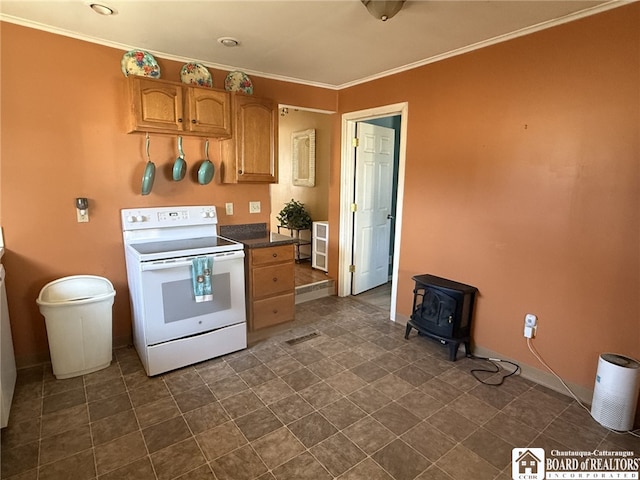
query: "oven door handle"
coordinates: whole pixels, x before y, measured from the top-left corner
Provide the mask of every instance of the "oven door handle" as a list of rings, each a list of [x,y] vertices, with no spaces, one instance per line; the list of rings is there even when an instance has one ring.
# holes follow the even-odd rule
[[[141,262],[141,271],[151,271],[178,268],[192,265],[192,260],[199,256],[194,256],[172,260],[163,260],[147,262]],[[215,264],[218,262],[223,262],[235,259],[241,259],[245,256],[243,251],[231,251],[233,252],[220,253],[212,255],[214,259],[214,274],[215,272]]]

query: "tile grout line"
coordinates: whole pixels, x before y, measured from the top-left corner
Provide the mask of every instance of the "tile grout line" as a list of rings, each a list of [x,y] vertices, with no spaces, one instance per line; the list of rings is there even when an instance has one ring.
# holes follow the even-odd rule
[[[134,416],[138,430],[137,430],[142,438],[143,443],[145,447],[146,453],[154,475],[157,480],[158,476],[155,467],[153,463],[147,442],[144,435],[142,426],[141,425],[136,411],[135,406],[130,393],[130,389],[125,380],[125,376],[120,365],[119,358],[118,361],[118,366],[123,384],[124,384],[126,393],[130,403],[132,412]],[[106,474],[132,464],[139,460],[139,458],[137,458],[124,465],[122,465],[113,470],[109,472],[105,472],[102,476]],[[96,473],[98,479],[101,475],[99,475],[96,467]],[[126,434],[118,438],[128,435]]]
[[[93,461],[94,468],[96,479],[98,478],[98,472],[97,457],[95,449],[95,444],[93,436],[93,429],[90,412],[89,405],[89,399],[87,389],[87,385],[85,380],[85,376],[83,374],[82,378],[83,388],[85,396],[87,417],[89,429],[89,433],[91,442],[91,446]],[[115,356],[112,352],[112,363]],[[118,363],[118,371],[120,369]]]

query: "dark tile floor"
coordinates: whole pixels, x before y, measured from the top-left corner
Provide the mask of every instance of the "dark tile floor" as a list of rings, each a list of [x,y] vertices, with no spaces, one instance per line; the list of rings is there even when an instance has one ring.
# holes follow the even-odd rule
[[[319,480],[337,478],[343,480],[510,479],[511,448],[533,446],[551,449],[640,449],[639,439],[607,433],[570,399],[518,377],[509,378],[501,388],[479,384],[468,372],[478,362],[463,358],[454,363],[446,361],[446,348],[413,334],[407,342],[403,337],[404,328],[389,321],[387,311],[351,298],[328,297],[296,306],[296,323],[243,351],[152,378],[146,376],[133,348],[115,349],[113,365],[103,371],[67,380],[55,380],[49,365],[20,371],[9,427],[2,430],[1,471],[2,479],[114,479]],[[292,346],[285,341],[313,333],[317,336]]]

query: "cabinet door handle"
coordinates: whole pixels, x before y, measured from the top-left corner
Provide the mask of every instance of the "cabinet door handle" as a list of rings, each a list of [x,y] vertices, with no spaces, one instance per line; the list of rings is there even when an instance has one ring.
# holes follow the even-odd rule
[[[183,119],[181,118],[179,118],[177,119],[178,123],[182,123],[183,121]]]
[[[273,314],[277,314],[278,312],[278,310],[277,309],[273,309]]]
[[[243,170],[238,170],[238,174],[242,175],[243,174]]]
[[[191,122],[192,124],[196,124],[197,123],[195,119],[192,119]]]
[[[278,278],[277,280],[277,277],[274,277],[273,280],[273,282],[277,282]]]
[[[278,255],[277,253],[273,253],[272,255],[275,259]]]

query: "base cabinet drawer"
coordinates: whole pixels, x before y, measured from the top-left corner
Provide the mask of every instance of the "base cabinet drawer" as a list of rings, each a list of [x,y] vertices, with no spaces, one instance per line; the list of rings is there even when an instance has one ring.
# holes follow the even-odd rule
[[[252,305],[252,318],[253,322],[252,329],[255,330],[291,321],[294,319],[295,300],[293,292],[285,295],[271,297],[266,299],[254,301]]]
[[[294,250],[292,245],[283,245],[274,247],[253,249],[250,253],[252,267],[286,262],[292,262],[294,259]]]
[[[253,298],[260,298],[281,293],[288,293],[294,289],[295,277],[294,265],[291,263],[264,267],[258,267],[254,268],[251,274],[254,287],[253,294]]]

